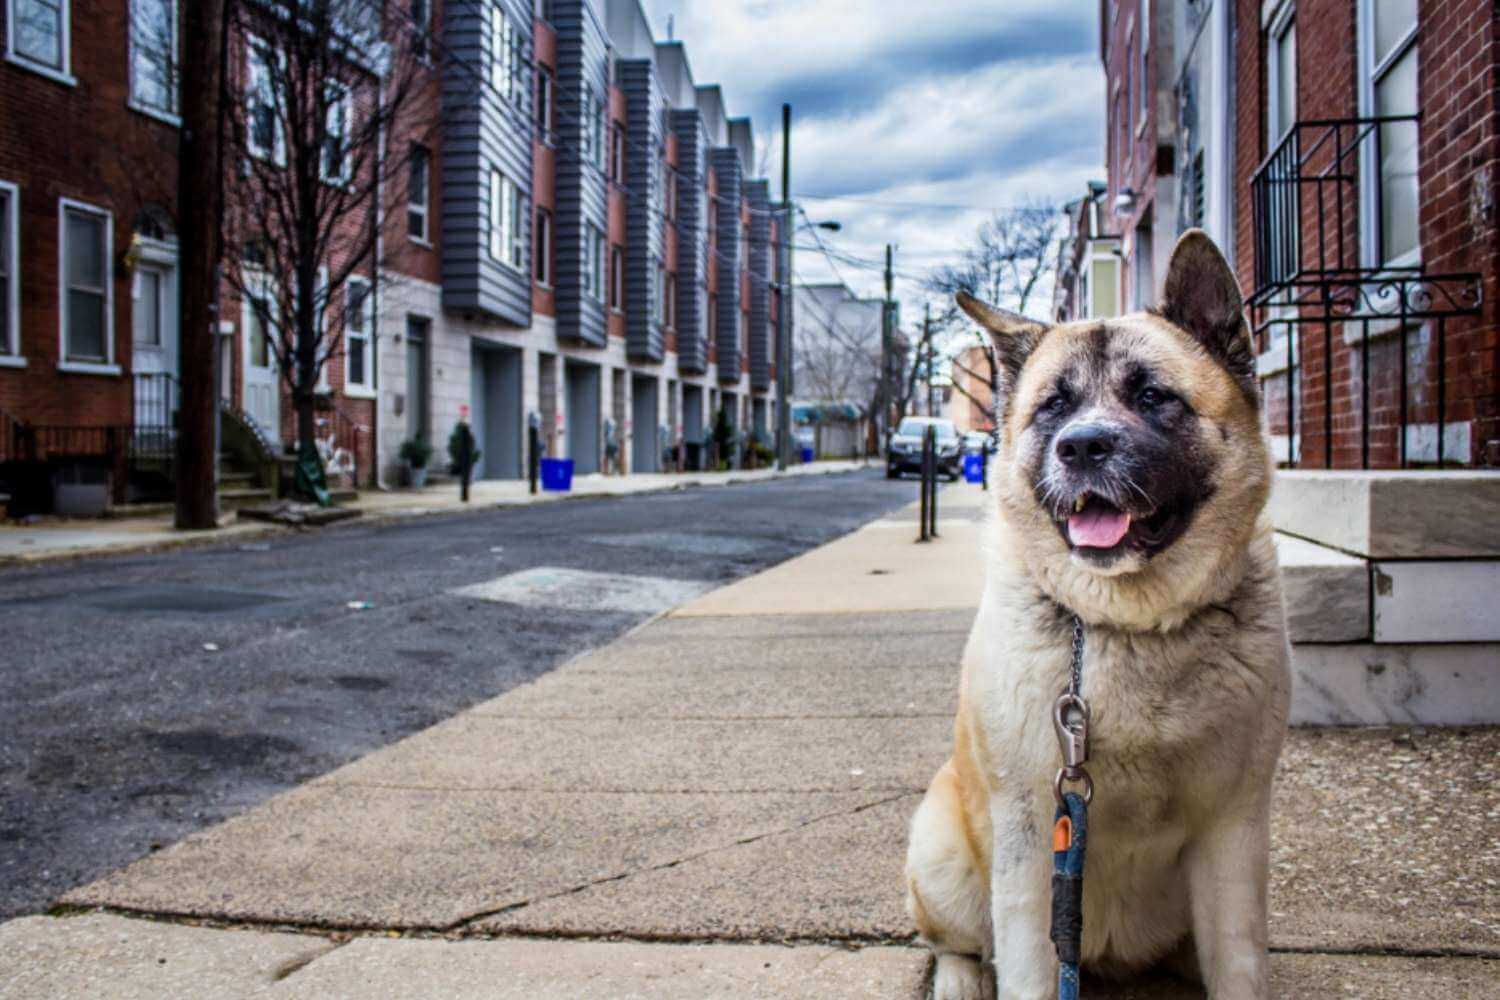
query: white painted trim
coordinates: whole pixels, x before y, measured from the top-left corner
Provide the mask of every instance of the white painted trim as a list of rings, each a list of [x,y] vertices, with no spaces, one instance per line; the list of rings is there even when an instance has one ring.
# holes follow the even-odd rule
[[[375,336],[375,321],[376,313],[372,280],[367,277],[350,274],[344,282],[344,319],[342,327],[344,343],[344,389],[345,395],[366,398],[375,398],[374,376],[376,371]],[[351,336],[349,303],[350,291],[353,285],[360,285],[366,290],[361,309],[365,322],[365,331],[353,337],[365,342],[365,378],[357,382],[351,381],[348,361]]]
[[[341,172],[335,175],[327,172],[327,148],[318,151],[319,176],[324,183],[333,186],[349,186],[352,182],[350,152],[348,148],[347,138],[351,130],[353,118],[352,86],[336,79],[323,82],[324,89],[339,94],[336,98],[330,99],[326,110],[330,120],[336,108],[343,108],[343,131],[340,155]],[[324,127],[325,140],[332,136],[329,120],[325,120]]]
[[[286,139],[280,112],[280,97],[274,82],[270,87],[269,97],[272,103],[273,121],[273,149],[258,148],[252,140],[253,130],[250,122],[246,122],[246,147],[252,156],[271,162],[283,168],[286,164]],[[258,57],[258,51],[268,53],[277,65],[277,71],[284,71],[285,55],[280,49],[274,48],[266,39],[248,33],[245,38],[245,90],[247,99],[254,100],[253,76]]]
[[[59,370],[80,371],[97,374],[119,374],[119,368],[116,364],[115,348],[113,217],[108,210],[91,204],[62,197],[58,202],[58,269],[57,274],[59,330]],[[66,220],[69,209],[79,212],[103,217],[105,224],[102,280],[105,299],[105,359],[103,363],[88,361],[75,361],[69,358],[67,347],[68,309]]]
[[[77,79],[71,74],[71,0],[59,0],[60,44],[61,67],[55,67],[35,61],[17,51],[15,47],[15,26],[19,20],[15,10],[17,0],[7,0],[6,21],[7,26],[6,59],[16,65],[70,87],[76,87]]]
[[[1356,0],[1356,82],[1358,115],[1363,118],[1375,115],[1375,77],[1410,49],[1417,46],[1420,33],[1420,16],[1410,31],[1394,46],[1383,63],[1377,67],[1373,49],[1374,15],[1373,0]],[[1365,196],[1366,192],[1377,190],[1380,186],[1380,166],[1374,154],[1376,134],[1374,129],[1364,141],[1359,160],[1360,194],[1358,206],[1359,242],[1360,261],[1365,266],[1415,266],[1421,263],[1420,217],[1418,221],[1418,240],[1415,249],[1389,262],[1380,262],[1379,229],[1373,206]],[[1421,157],[1420,122],[1418,128],[1418,156]],[[1419,81],[1421,50],[1417,53]],[[1420,158],[1418,183],[1420,207]]]
[[[0,239],[9,240],[10,253],[6,280],[9,285],[8,299],[10,312],[8,325],[11,343],[0,346],[0,365],[7,367],[25,367],[25,359],[21,354],[20,331],[20,299],[21,287],[19,278],[21,266],[19,218],[21,213],[20,190],[16,184],[0,180],[0,191],[8,200],[8,212],[10,219],[10,233],[0,233]]]
[[[181,119],[179,114],[181,98],[180,76],[181,54],[181,12],[178,0],[167,0],[171,4],[170,23],[172,36],[170,57],[172,69],[169,87],[172,109],[159,108],[145,103],[138,98],[136,85],[137,51],[135,24],[135,7],[140,0],[130,0],[127,6],[127,71],[129,83],[127,105],[131,109],[169,124],[180,127]]]

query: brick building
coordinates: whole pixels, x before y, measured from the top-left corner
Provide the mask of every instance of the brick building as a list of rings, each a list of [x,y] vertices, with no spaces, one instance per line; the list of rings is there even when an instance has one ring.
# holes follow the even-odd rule
[[[723,407],[745,444],[773,434],[775,341],[783,260],[769,184],[753,178],[754,140],[749,120],[729,118],[718,86],[696,84],[681,43],[656,43],[637,0],[449,0],[385,5],[381,30],[388,43],[425,45],[433,72],[389,142],[411,164],[370,218],[347,223],[378,227],[381,251],[329,300],[347,326],[319,385],[319,427],[343,465],[361,484],[400,484],[402,442],[419,437],[442,451],[451,427],[467,412],[480,442],[483,477],[523,477],[528,422],[537,422],[546,454],[574,458],[578,472],[675,469]],[[156,443],[156,491],[170,486],[176,368],[175,208],[177,123],[174,55],[153,61],[141,31],[173,55],[180,36],[181,0],[9,0],[0,13],[8,53],[0,72],[0,424],[0,480],[27,474],[104,477],[116,503],[144,495],[136,462],[148,437]],[[255,311],[226,288],[221,302],[220,375],[226,436],[273,463],[294,433],[289,395]],[[247,94],[255,57],[244,38],[233,40],[230,73]]]
[[[1201,226],[1220,244],[1239,276],[1256,341],[1268,423],[1279,462],[1302,467],[1374,468],[1500,465],[1500,384],[1496,277],[1500,264],[1500,136],[1500,12],[1479,0],[1409,0],[1391,5],[1370,0],[1280,0],[1154,4],[1147,0],[1103,0],[1100,5],[1101,57],[1107,79],[1107,230],[1120,235],[1122,310],[1152,305],[1174,238],[1189,226]]]

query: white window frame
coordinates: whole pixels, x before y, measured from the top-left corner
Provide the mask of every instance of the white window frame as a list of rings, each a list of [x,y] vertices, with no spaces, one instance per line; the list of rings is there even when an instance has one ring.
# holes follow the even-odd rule
[[[432,174],[432,156],[429,148],[420,144],[413,143],[408,164],[407,233],[408,239],[430,248],[430,206]],[[423,201],[412,201],[411,179],[413,167],[418,160],[418,151],[420,151],[424,174],[423,181]],[[420,235],[411,232],[411,218],[413,214],[420,215],[421,221],[421,230]]]
[[[259,69],[266,66],[261,56],[265,54],[276,66],[266,67],[269,71],[280,72],[285,63],[285,55],[258,36],[248,35],[246,39],[246,74],[245,89],[248,102],[253,102],[262,97],[268,99],[271,107],[273,140],[271,148],[260,147],[255,141],[253,123],[247,119],[246,126],[246,147],[252,156],[284,167],[286,163],[286,139],[281,117],[280,102],[275,83],[267,79],[265,93],[261,94],[256,78]],[[247,116],[252,114],[251,108],[246,107]]]
[[[1297,96],[1296,53],[1297,48],[1296,21],[1296,4],[1285,2],[1277,13],[1268,30],[1266,78],[1266,98],[1268,146],[1277,147],[1295,124],[1297,116]],[[1280,79],[1280,42],[1290,31],[1292,38],[1291,54],[1293,65],[1293,104],[1291,121],[1280,122],[1278,103]]]
[[[524,269],[525,257],[523,214],[526,210],[526,200],[519,186],[507,175],[497,167],[491,167],[489,182],[489,249],[491,257],[510,269],[520,271]]]
[[[624,253],[624,248],[618,244],[612,244],[610,248],[609,261],[609,274],[608,279],[610,292],[609,307],[613,313],[622,314],[624,310],[624,286],[625,282]]]
[[[332,92],[336,97],[324,97],[327,103],[324,127],[325,146],[319,152],[319,169],[321,178],[325,183],[336,186],[348,186],[352,180],[349,135],[352,126],[353,106],[351,85],[337,80],[331,80],[324,83],[325,94]],[[336,175],[328,171],[328,143],[335,134],[334,125],[338,114],[342,114],[342,128],[340,136],[340,171]]]
[[[490,83],[506,101],[519,104],[518,86],[520,46],[518,27],[502,4],[496,3],[491,9],[491,48]]]
[[[115,356],[115,333],[113,259],[113,214],[102,207],[67,198],[59,198],[58,217],[59,370],[72,373],[117,376],[122,373]],[[103,250],[104,336],[105,358],[103,362],[70,360],[68,354],[68,319],[67,216],[70,211],[98,216],[104,220],[104,246]]]
[[[59,46],[61,66],[55,66],[36,61],[18,51],[15,44],[16,28],[18,21],[17,6],[25,0],[6,0],[6,25],[7,29],[6,60],[68,86],[76,86],[77,81],[71,72],[71,0],[57,0],[59,12],[60,42]]]
[[[137,92],[138,80],[137,76],[138,58],[135,7],[141,0],[130,0],[128,16],[131,20],[128,26],[129,92],[127,103],[131,109],[174,126],[181,126],[180,110],[181,12],[178,0],[167,0],[171,7],[170,18],[171,42],[168,91],[169,108],[160,108],[141,99]]]
[[[1140,42],[1137,63],[1138,113],[1139,121],[1136,131],[1138,135],[1145,128],[1150,106],[1150,91],[1148,83],[1151,5],[1150,0],[1140,0]]]
[[[587,236],[585,250],[584,292],[594,300],[602,304],[606,302],[605,250],[607,241],[603,230],[593,223],[587,223]]]
[[[374,382],[375,364],[375,307],[373,285],[369,278],[352,274],[345,281],[345,315],[344,326],[345,348],[345,396],[374,399],[376,395]],[[349,360],[351,342],[357,339],[364,342],[364,378],[357,382],[351,378]],[[356,332],[350,322],[350,318],[356,313],[350,308],[351,291],[356,285],[364,288],[364,294],[358,314],[364,324],[363,332]]]
[[[1375,62],[1374,15],[1373,0],[1356,0],[1358,114],[1363,118],[1376,115],[1376,80],[1414,48],[1420,74],[1420,40],[1421,26],[1420,9],[1411,29],[1392,49],[1378,66]],[[1420,172],[1418,178],[1418,241],[1413,249],[1389,261],[1381,260],[1381,223],[1374,205],[1363,195],[1360,199],[1360,250],[1363,266],[1395,269],[1415,267],[1421,265],[1420,212]],[[1380,166],[1375,157],[1375,137],[1373,129],[1360,154],[1361,192],[1374,191],[1381,185]],[[1396,296],[1392,295],[1391,312],[1396,311]],[[1418,145],[1420,155],[1420,123]]]
[[[552,212],[547,208],[539,206],[534,209],[534,233],[537,237],[536,258],[533,270],[538,286],[545,288],[552,288],[555,280],[553,272],[553,243],[554,237]]]
[[[554,113],[556,80],[553,71],[548,67],[538,64],[536,73],[538,96],[534,116],[543,142],[548,145],[553,145],[555,128]]]
[[[20,240],[19,236],[20,196],[18,185],[0,180],[0,199],[6,200],[8,225],[0,233],[0,260],[4,261],[6,272],[0,279],[6,284],[7,322],[8,335],[6,342],[0,343],[0,367],[23,368],[28,364],[21,352],[19,299],[20,295]]]

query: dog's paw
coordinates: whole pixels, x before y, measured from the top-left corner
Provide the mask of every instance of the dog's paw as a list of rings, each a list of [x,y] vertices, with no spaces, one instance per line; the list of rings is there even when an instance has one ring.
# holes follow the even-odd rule
[[[931,998],[935,1000],[993,1000],[994,994],[992,983],[984,974],[982,965],[976,958],[951,954],[939,954],[936,959]]]

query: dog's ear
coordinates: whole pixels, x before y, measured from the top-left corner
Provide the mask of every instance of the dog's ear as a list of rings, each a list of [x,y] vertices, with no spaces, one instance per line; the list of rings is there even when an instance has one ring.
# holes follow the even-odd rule
[[[960,289],[955,297],[960,308],[989,332],[998,365],[1002,393],[1007,396],[1018,378],[1021,369],[1048,329],[1045,325],[1020,315],[990,305]]]
[[[1243,304],[1235,276],[1211,239],[1201,229],[1189,229],[1178,241],[1172,254],[1164,286],[1160,314],[1190,334],[1235,378],[1253,401],[1257,398],[1254,351],[1242,313]]]

